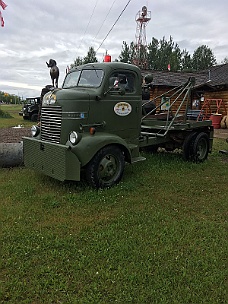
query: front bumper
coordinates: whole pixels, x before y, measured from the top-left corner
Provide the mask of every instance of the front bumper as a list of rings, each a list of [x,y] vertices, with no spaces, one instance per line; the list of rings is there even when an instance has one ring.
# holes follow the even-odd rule
[[[81,164],[76,155],[72,153],[72,152],[69,146],[52,143],[46,142],[32,138],[24,137],[23,140],[23,147],[24,163],[26,167],[33,169],[51,177],[58,180],[63,181],[67,180],[80,181]]]

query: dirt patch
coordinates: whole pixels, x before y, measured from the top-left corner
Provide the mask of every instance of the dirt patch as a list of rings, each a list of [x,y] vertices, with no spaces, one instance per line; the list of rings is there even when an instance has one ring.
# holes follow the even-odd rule
[[[13,128],[14,127],[10,128],[4,128],[0,129],[0,143],[18,143],[22,141],[22,137],[26,136],[30,137],[31,135],[31,129],[30,127],[26,128],[17,128],[19,127]]]
[[[214,137],[225,139],[228,138],[228,129],[223,129],[219,128],[221,129],[214,129]]]

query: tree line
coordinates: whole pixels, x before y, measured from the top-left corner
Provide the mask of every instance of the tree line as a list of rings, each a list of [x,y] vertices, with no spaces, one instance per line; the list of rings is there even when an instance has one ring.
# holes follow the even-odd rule
[[[147,49],[142,45],[139,50],[133,41],[129,44],[125,41],[123,41],[122,48],[119,57],[114,61],[118,61],[128,63],[134,63],[136,58],[141,62],[145,61],[146,65],[140,67],[152,70],[167,70],[168,68],[172,71],[197,71],[206,69],[217,64],[216,58],[211,49],[206,45],[201,45],[194,51],[192,55],[185,49],[181,50],[178,44],[174,42],[171,35],[167,41],[165,37],[159,40],[153,37],[150,43],[148,44]],[[77,57],[71,67],[93,62],[97,62],[96,53],[93,47],[89,47],[87,55],[83,58]],[[226,56],[222,63],[228,63],[228,59]]]
[[[13,104],[18,104],[22,103],[22,101],[21,97],[11,94],[1,91],[0,92],[0,103]]]

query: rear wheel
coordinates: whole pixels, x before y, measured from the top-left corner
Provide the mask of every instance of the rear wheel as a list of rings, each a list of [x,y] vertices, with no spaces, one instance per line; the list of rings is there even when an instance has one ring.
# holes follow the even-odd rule
[[[118,183],[121,179],[123,174],[125,163],[124,156],[120,148],[114,145],[110,145],[99,150],[89,163],[86,168],[86,178],[88,182],[92,187],[97,188],[105,188],[110,187]]]
[[[197,136],[197,132],[191,132],[191,133],[187,135],[185,139],[182,147],[182,151],[183,159],[187,161],[188,161],[192,159],[192,155],[193,151],[192,150],[195,137]]]
[[[207,134],[203,132],[202,132],[198,134],[194,140],[194,141],[192,149],[192,160],[197,163],[202,162],[207,159],[207,158],[209,151],[209,138]]]

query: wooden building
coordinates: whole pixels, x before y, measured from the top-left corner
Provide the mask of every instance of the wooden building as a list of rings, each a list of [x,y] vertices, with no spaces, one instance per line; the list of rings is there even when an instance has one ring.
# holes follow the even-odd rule
[[[207,113],[207,115],[214,113],[218,113],[223,115],[221,116],[227,115],[228,107],[228,64],[224,64],[211,67],[207,70],[196,72],[182,72],[160,71],[142,71],[142,75],[153,74],[153,79],[151,93],[151,100],[158,96],[169,96],[165,93],[173,88],[178,87],[182,85],[188,81],[190,77],[195,77],[195,83],[188,102],[187,106],[189,110],[195,110],[202,111],[202,113]],[[175,111],[178,106],[178,102],[180,102],[183,97],[181,95],[179,99],[172,110]],[[162,97],[155,100],[157,105],[160,102]],[[183,112],[185,111],[186,105],[180,110]]]

